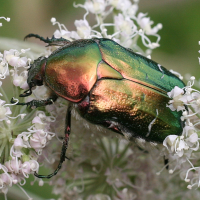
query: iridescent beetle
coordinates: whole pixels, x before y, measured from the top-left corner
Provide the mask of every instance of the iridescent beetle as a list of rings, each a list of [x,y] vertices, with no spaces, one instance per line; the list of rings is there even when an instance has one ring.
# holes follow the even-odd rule
[[[161,143],[168,135],[174,134],[179,135],[182,133],[183,123],[180,119],[182,113],[170,110],[166,105],[169,100],[167,93],[177,86],[182,88],[186,85],[176,76],[155,62],[141,55],[135,53],[131,50],[123,47],[112,40],[103,38],[99,38],[75,40],[71,42],[62,38],[58,39],[55,38],[47,39],[35,34],[29,34],[24,38],[34,37],[38,38],[49,45],[61,46],[47,58],[43,57],[36,59],[29,69],[27,82],[30,88],[19,96],[24,97],[31,95],[33,86],[40,86],[44,84],[52,90],[52,96],[45,100],[35,100],[25,103],[19,103],[16,105],[23,105],[39,107],[52,104],[58,97],[62,97],[70,102],[66,116],[65,135],[59,164],[57,168],[53,173],[46,176],[35,174],[38,178],[50,178],[58,172],[66,158],[65,154],[67,149],[70,132],[71,120],[71,112],[72,104],[75,104],[78,111],[83,118],[94,124],[100,125],[129,138],[138,137],[148,141]]]

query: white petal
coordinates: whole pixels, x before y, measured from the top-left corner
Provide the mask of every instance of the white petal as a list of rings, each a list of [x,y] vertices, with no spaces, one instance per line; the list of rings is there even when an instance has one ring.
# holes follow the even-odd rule
[[[34,120],[33,118],[32,123],[36,123],[43,124],[43,123],[40,118],[41,117],[36,116],[35,118],[34,116]]]
[[[174,142],[178,136],[176,135],[171,135],[167,136],[163,142],[163,144],[166,148],[167,147],[168,150],[168,145],[170,147],[174,145]]]
[[[178,146],[178,150],[179,148],[181,150],[185,148],[185,142],[182,140],[181,139]]]
[[[194,134],[190,135],[189,140],[191,143],[194,143],[198,141],[198,137],[197,133],[192,133]]]
[[[6,113],[4,114],[8,115],[12,114],[12,113],[9,107],[5,107],[6,109]]]

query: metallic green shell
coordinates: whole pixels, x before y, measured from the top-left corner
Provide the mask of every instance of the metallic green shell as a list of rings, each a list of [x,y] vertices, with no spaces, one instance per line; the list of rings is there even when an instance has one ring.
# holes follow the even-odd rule
[[[102,55],[102,59],[113,68],[122,74],[125,79],[131,80],[140,84],[145,85],[161,92],[165,94],[170,91],[176,86],[182,88],[186,85],[176,76],[170,72],[166,69],[155,62],[141,55],[135,53],[123,47],[112,40],[106,39],[98,39],[99,47]]]
[[[121,46],[112,40],[100,38],[102,39],[78,40],[73,42],[68,45],[61,48],[54,52],[47,60],[45,71],[45,82],[57,95],[78,104],[78,109],[81,116],[92,123],[104,126],[129,138],[134,137],[139,137],[149,141],[162,142],[166,136],[173,134],[180,135],[183,127],[183,123],[180,119],[182,113],[170,110],[166,105],[169,100],[167,93],[177,86],[181,88],[185,86],[181,80],[166,69],[155,62],[147,58],[137,54]]]

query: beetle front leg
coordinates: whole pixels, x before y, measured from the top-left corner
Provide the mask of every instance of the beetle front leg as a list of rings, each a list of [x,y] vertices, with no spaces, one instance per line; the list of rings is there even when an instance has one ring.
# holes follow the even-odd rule
[[[19,102],[15,105],[26,105],[27,107],[34,108],[32,107],[36,108],[39,107],[53,104],[57,99],[59,97],[55,96],[52,96],[54,97],[51,97],[45,100],[33,100],[29,102],[23,103],[19,103]],[[13,97],[11,100],[11,103],[16,103],[16,101],[14,101]]]
[[[72,107],[73,106],[69,105],[66,116],[65,127],[65,136],[63,140],[62,151],[61,150],[60,160],[58,165],[55,171],[52,173],[48,175],[40,175],[35,172],[34,175],[39,178],[46,178],[48,179],[52,177],[57,174],[60,169],[61,169],[62,165],[62,164],[65,160],[66,158],[69,159],[66,156],[66,152],[68,145],[70,132],[71,130],[71,111]]]

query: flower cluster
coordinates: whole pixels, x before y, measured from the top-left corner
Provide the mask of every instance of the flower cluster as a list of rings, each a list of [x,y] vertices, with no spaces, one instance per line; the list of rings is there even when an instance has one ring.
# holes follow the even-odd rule
[[[0,176],[0,189],[5,195],[5,199],[9,188],[14,184],[16,184],[20,187],[26,183],[26,179],[31,174],[38,171],[39,167],[38,159],[42,161],[44,158],[46,144],[56,135],[49,130],[53,130],[49,127],[55,122],[55,116],[54,118],[50,111],[48,114],[41,110],[35,110],[23,108],[14,105],[18,103],[18,99],[12,99],[17,102],[11,104],[7,94],[9,91],[18,97],[22,91],[28,88],[27,81],[28,68],[30,67],[31,59],[25,56],[28,51],[31,49],[29,48],[19,51],[15,49],[5,50],[2,55],[0,52],[0,79],[3,81],[0,81],[0,136],[1,140],[0,145],[0,167],[1,171]],[[44,88],[43,88],[43,97],[48,94]],[[10,79],[10,86],[13,86],[13,90],[6,84]],[[10,22],[9,18],[0,17],[6,20]],[[24,193],[31,199],[26,192]],[[43,153],[43,157],[39,156]],[[46,155],[48,155],[47,151]]]
[[[123,200],[136,199],[139,195],[141,199],[155,199],[157,191],[161,191],[162,199],[168,199],[169,193],[165,187],[170,177],[163,176],[159,180],[155,175],[155,163],[152,161],[151,154],[145,154],[145,148],[154,155],[160,155],[160,151],[154,147],[153,151],[151,145],[145,144],[141,148],[133,145],[121,139],[117,138],[108,139],[107,137],[114,137],[114,135],[88,123],[79,117],[73,107],[72,130],[69,147],[67,151],[67,155],[71,160],[64,163],[58,175],[52,178],[49,183],[53,185],[53,193],[60,195],[60,199],[85,199],[89,200],[106,199]],[[68,103],[59,97],[55,103],[44,108],[39,108],[33,109],[22,106],[16,105],[20,100],[14,99],[15,103],[10,104],[10,99],[7,95],[9,90],[7,82],[8,80],[13,87],[12,95],[16,98],[28,88],[26,80],[28,75],[27,69],[29,68],[32,61],[26,54],[32,53],[30,46],[20,51],[13,49],[0,53],[0,94],[0,158],[1,162],[0,167],[0,189],[5,195],[13,184],[24,185],[29,175],[38,172],[40,164],[53,171],[56,168],[59,161],[62,139],[64,131],[64,117],[66,113]],[[64,38],[71,41],[79,39],[104,38],[112,39],[124,46],[144,55],[149,57],[153,49],[159,46],[160,37],[157,32],[163,27],[160,23],[152,27],[153,23],[147,15],[143,13],[138,13],[138,0],[86,0],[84,4],[74,4],[74,7],[86,9],[86,12],[83,18],[74,22],[76,30],[70,32],[64,25],[57,22],[55,18],[51,19],[52,24],[60,27],[54,33],[55,38]],[[191,88],[192,84],[183,89],[175,88],[169,95],[173,99],[170,103],[169,108],[173,110],[184,111],[182,119],[187,121],[182,136],[168,136],[164,142],[164,145],[167,149],[175,164],[174,168],[171,172],[185,163],[189,163],[191,167],[185,176],[186,182],[190,179],[192,183],[187,188],[193,187],[198,181],[198,174],[194,174],[193,178],[189,178],[192,171],[198,172],[199,168],[193,166],[190,160],[193,156],[193,152],[198,150],[199,145],[198,140],[197,123],[193,125],[190,119],[191,118],[195,121],[194,116],[190,116],[189,112],[195,110],[194,114],[198,114],[198,94]],[[27,103],[33,99],[47,99],[49,96],[49,90],[45,86],[41,86],[34,89],[32,97],[24,98]],[[48,47],[43,56],[48,57],[53,51],[53,47]],[[97,21],[92,25],[88,22],[91,15]],[[137,42],[141,39],[143,46],[139,46]],[[31,58],[35,59],[39,56],[39,52],[37,56],[33,54]],[[39,184],[42,185],[44,181],[39,180]],[[184,105],[187,105],[190,110],[188,111]],[[112,22],[108,21],[112,16]],[[148,182],[153,180],[154,184]],[[90,127],[90,130],[83,127]],[[168,191],[172,191],[169,186]],[[180,188],[175,188],[177,192]],[[150,38],[154,38],[153,42]]]
[[[199,135],[200,133],[198,128],[199,122],[200,98],[200,92],[197,90],[192,88],[196,78],[192,76],[188,82],[187,86],[183,88],[175,87],[172,91],[167,94],[172,100],[169,101],[169,105],[166,105],[173,111],[181,111],[182,115],[181,120],[185,122],[185,126],[183,129],[182,135],[178,136],[179,135],[171,135],[167,136],[163,143],[163,145],[167,148],[169,156],[172,162],[172,165],[175,165],[174,169],[170,169],[169,172],[172,173],[177,169],[181,169],[181,171],[186,171],[184,179],[187,183],[188,182],[192,183],[188,185],[189,190],[190,189],[195,186],[198,187],[200,186],[200,178],[199,173],[200,167],[194,167],[191,160],[196,160],[198,155],[199,149]],[[188,166],[189,163],[189,168]]]
[[[54,37],[58,38],[62,37],[69,40],[86,39],[95,38],[93,37],[102,38],[107,38],[112,39],[117,42],[126,47],[145,55],[150,55],[152,49],[159,47],[160,36],[156,33],[162,28],[162,24],[158,24],[152,28],[153,21],[151,21],[147,14],[141,13],[141,12],[137,14],[138,8],[138,4],[139,0],[134,0],[134,4],[129,0],[117,0],[119,1],[111,0],[98,0],[96,1],[88,0],[83,4],[74,5],[75,7],[79,7],[84,8],[86,12],[82,20],[75,20],[76,31],[69,31],[64,25],[57,22],[55,18],[52,18],[51,21],[53,25],[59,25],[59,30],[54,31]],[[90,15],[94,15],[97,23],[91,26],[87,20]],[[113,14],[113,23],[107,22],[107,16]],[[142,48],[137,45],[137,42],[140,37],[144,46]],[[148,36],[153,36],[157,39],[153,43]],[[108,30],[110,27],[113,28],[113,32],[111,34]],[[146,52],[143,51],[144,47],[146,47]]]
[[[17,102],[13,104],[5,103],[10,101],[6,95],[4,87],[6,87],[3,83],[0,88],[2,99],[3,97],[6,101],[0,99],[0,127],[1,149],[0,153],[1,163],[0,167],[2,172],[0,175],[0,188],[3,193],[7,193],[8,188],[14,184],[24,185],[26,183],[25,178],[29,178],[29,174],[33,174],[33,172],[38,171],[39,165],[37,161],[38,157],[42,154],[42,151],[55,134],[50,132],[50,124],[55,121],[54,116],[46,116],[45,112],[41,111],[21,109],[16,107]],[[14,87],[14,94],[20,95],[18,94],[23,89],[27,89],[28,87],[26,80],[27,80],[27,70],[30,66],[31,59],[24,57],[20,56],[30,49],[26,50],[22,49],[21,52],[12,49],[8,51],[4,50],[4,54],[0,54],[1,60],[0,64],[1,68],[1,72],[0,76],[3,81],[3,79],[7,80],[9,77]],[[19,72],[21,67],[22,69],[20,74]]]

